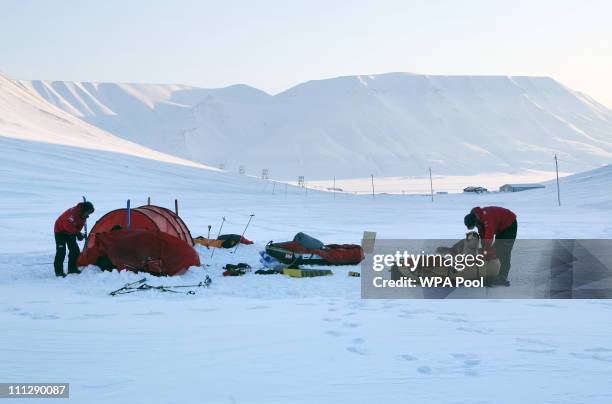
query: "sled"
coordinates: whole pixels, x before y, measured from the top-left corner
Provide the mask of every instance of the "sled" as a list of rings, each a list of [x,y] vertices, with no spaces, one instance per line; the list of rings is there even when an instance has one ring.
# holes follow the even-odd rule
[[[329,244],[325,245],[321,242],[303,233],[298,233],[295,237],[293,241],[274,243],[271,240],[266,246],[266,253],[273,258],[284,264],[288,264],[290,268],[296,268],[301,265],[358,265],[364,258],[364,253],[361,246],[353,244]]]

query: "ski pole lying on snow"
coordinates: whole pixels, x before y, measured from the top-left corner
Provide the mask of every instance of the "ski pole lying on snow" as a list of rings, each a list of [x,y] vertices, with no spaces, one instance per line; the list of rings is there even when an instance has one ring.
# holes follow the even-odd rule
[[[135,285],[143,284],[146,280],[146,278],[145,278],[140,279],[140,280],[125,284],[124,286],[116,290],[109,293],[112,297],[113,296],[117,294],[130,293],[132,292],[123,292],[125,291],[133,289],[137,286]]]
[[[240,239],[236,246],[236,247],[232,253],[233,254],[235,253],[240,245],[243,238],[249,225],[251,221],[254,216],[254,214],[251,214],[247,223],[244,230],[243,231]]]
[[[189,288],[204,287],[208,287],[212,282],[211,278],[207,275],[203,281],[197,284],[189,285],[173,285],[167,286],[161,285],[157,286],[153,286],[145,283],[147,278],[143,278],[137,281],[124,285],[123,287],[109,293],[112,296],[131,293],[138,291],[150,290],[151,289],[156,289],[164,292],[181,293],[189,295],[196,295],[195,291],[186,291],[186,292],[174,290],[172,289]]]

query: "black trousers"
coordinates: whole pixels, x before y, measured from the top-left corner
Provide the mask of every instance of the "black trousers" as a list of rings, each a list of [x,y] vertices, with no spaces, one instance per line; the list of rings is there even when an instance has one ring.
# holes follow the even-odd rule
[[[80,253],[80,250],[76,240],[76,236],[61,232],[59,233],[55,233],[56,253],[54,263],[55,275],[60,276],[64,275],[63,264],[66,254],[66,248],[68,248],[68,273],[78,273],[77,263],[77,259]]]
[[[508,228],[495,235],[495,241],[493,245],[496,251],[497,257],[500,262],[500,271],[498,277],[503,280],[507,280],[508,275],[511,265],[511,254],[517,234],[517,221],[515,220]]]

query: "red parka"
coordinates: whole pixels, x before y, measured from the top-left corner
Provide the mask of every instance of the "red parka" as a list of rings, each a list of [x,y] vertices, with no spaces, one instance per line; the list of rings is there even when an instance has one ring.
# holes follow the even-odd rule
[[[485,248],[490,246],[495,235],[509,228],[516,219],[516,215],[511,211],[502,207],[493,206],[473,208],[471,212],[476,216],[479,222],[477,226]]]
[[[54,228],[54,232],[58,233],[62,232],[73,235],[79,233],[84,226],[86,220],[80,216],[80,205],[75,206],[67,210],[59,216],[55,223]]]

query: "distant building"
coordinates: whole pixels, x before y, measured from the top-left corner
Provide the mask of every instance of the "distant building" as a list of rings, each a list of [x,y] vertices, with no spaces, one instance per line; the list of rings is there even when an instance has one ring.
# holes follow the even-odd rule
[[[463,192],[466,193],[485,193],[489,191],[486,188],[478,186],[469,186],[465,188],[464,188]]]
[[[533,183],[531,184],[505,184],[500,187],[499,191],[502,192],[519,192],[528,190],[545,188],[545,186],[541,184]]]

